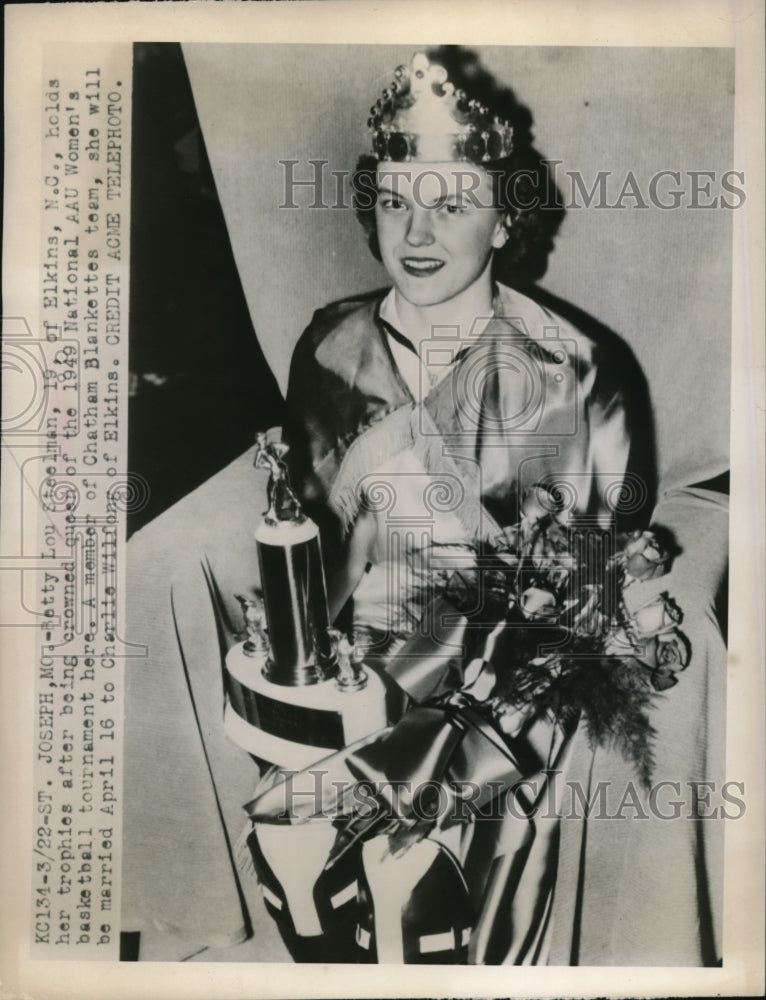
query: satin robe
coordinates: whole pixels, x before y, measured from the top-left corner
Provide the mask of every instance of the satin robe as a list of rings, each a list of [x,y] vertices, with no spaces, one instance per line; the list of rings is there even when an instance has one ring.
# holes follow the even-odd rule
[[[536,481],[565,487],[569,505],[586,514],[618,509],[629,452],[619,372],[596,343],[559,317],[518,292],[498,284],[494,300],[494,316],[478,336],[458,341],[453,329],[435,330],[432,350],[441,354],[450,371],[418,405],[395,365],[379,315],[380,295],[345,300],[317,312],[295,348],[289,381],[284,436],[291,446],[290,461],[294,485],[308,504],[327,504],[347,530],[353,522],[361,500],[360,479],[407,447],[413,450],[429,472],[450,471],[473,485],[457,513],[475,537],[490,537],[495,528],[517,520],[519,492]]]

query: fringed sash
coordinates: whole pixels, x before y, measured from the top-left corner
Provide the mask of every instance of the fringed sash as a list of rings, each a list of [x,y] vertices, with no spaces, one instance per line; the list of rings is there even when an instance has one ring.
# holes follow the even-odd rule
[[[344,455],[328,498],[329,505],[341,520],[345,532],[349,531],[357,516],[363,500],[361,482],[372,472],[406,449],[411,449],[425,471],[434,476],[442,475],[456,477],[465,487],[465,497],[455,512],[470,538],[485,541],[497,536],[501,529],[480,500],[480,481],[476,462],[472,460],[461,461],[449,453],[443,437],[426,403],[402,406],[368,428],[354,440]]]

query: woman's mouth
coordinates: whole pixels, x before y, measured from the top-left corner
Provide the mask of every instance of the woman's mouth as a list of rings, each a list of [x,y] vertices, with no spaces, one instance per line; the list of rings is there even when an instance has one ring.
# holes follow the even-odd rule
[[[403,257],[401,261],[402,268],[410,275],[417,277],[427,277],[435,273],[443,267],[445,262],[437,258],[415,257]]]

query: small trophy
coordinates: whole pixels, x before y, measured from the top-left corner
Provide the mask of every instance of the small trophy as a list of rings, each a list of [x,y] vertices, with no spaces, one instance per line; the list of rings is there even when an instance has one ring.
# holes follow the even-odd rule
[[[270,647],[266,633],[266,621],[264,604],[260,598],[251,599],[238,594],[236,598],[240,603],[242,609],[246,632],[248,637],[243,646],[243,651],[247,656],[267,658],[270,651]]]
[[[337,664],[337,673],[335,679],[336,687],[344,691],[362,690],[368,683],[367,672],[361,664],[361,658],[357,657],[354,645],[343,633],[331,627],[328,631],[331,644],[334,650]]]

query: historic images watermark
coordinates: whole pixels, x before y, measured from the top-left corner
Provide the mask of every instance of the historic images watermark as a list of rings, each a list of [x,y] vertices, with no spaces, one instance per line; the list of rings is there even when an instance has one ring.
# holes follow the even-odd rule
[[[544,160],[546,175],[526,169],[512,171],[486,170],[502,184],[506,203],[521,211],[597,209],[734,210],[743,207],[747,200],[744,171],[699,169],[693,170],[662,169],[640,176],[632,170],[621,172],[605,169],[588,176],[577,170],[560,170],[563,160]],[[283,193],[280,209],[372,209],[378,194],[375,178],[367,173],[332,169],[328,160],[316,158],[303,162],[296,159],[280,159]],[[379,169],[385,173],[387,184],[394,186],[412,180],[411,194],[420,207],[432,207],[434,203],[433,184],[438,186],[437,198],[448,199],[446,180],[438,171],[419,170],[412,174],[400,165],[389,171],[383,163]],[[496,204],[483,201],[477,189],[477,170],[467,166],[465,172],[457,172],[458,189],[448,195],[463,206],[493,209]]]
[[[511,817],[520,820],[611,820],[615,821],[740,820],[747,811],[744,781],[685,780],[660,779],[647,786],[630,780],[623,783],[603,780],[588,788],[578,781],[564,781],[560,769],[545,769],[535,776],[515,782],[511,787],[500,779],[482,783],[450,779],[359,781],[350,784],[333,778],[328,770],[318,767],[301,772],[287,771],[283,773],[280,823],[338,819],[341,814],[392,822],[455,823]]]

